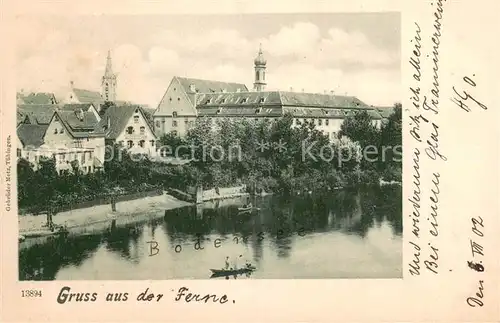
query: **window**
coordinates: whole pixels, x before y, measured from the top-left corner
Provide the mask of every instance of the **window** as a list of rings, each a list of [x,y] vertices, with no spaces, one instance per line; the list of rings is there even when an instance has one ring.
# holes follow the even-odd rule
[[[266,98],[260,98],[259,103],[264,103],[265,99]]]
[[[177,136],[177,132],[178,131],[174,130],[170,133],[172,133],[172,135]]]
[[[226,103],[226,98],[223,98],[221,101],[221,103]]]
[[[322,123],[322,119],[318,119],[318,125],[320,125],[321,127]]]
[[[180,97],[177,98],[178,102],[180,101]]]
[[[127,140],[127,146],[128,148],[132,148],[133,147],[133,143],[130,139],[128,142]]]
[[[246,103],[247,102],[247,98],[242,98],[240,103]]]
[[[177,116],[177,112],[174,111],[172,114],[173,118],[176,118]]]
[[[140,134],[143,135],[145,134],[145,128],[146,127],[142,126],[140,128]]]
[[[126,131],[127,134],[133,134],[134,130],[135,129],[131,126],[129,126]]]
[[[86,152],[82,153],[81,158],[81,165],[85,164],[85,153]]]
[[[138,123],[139,121],[139,116],[134,116],[134,123]]]
[[[64,133],[64,128],[62,128],[59,132],[60,134]]]
[[[177,127],[177,122],[178,121],[174,120],[172,122],[172,127]]]
[[[17,148],[17,157],[21,157],[21,149]]]
[[[145,140],[141,140],[140,142],[139,140],[139,146],[142,148],[144,148],[145,142]]]
[[[89,159],[92,159],[93,153],[91,152],[93,151],[89,152]]]
[[[307,119],[305,117],[303,120],[304,123],[307,123]]]
[[[295,121],[296,125],[300,125],[300,120],[299,119],[295,119]]]
[[[172,102],[172,98],[170,97],[169,96],[169,101]]]
[[[56,129],[54,129],[54,134],[58,134],[58,130]]]
[[[189,122],[189,120],[186,116],[185,121],[184,119],[186,126]]]
[[[337,133],[336,132],[332,132],[331,136],[332,134],[332,138],[336,138],[337,137]]]
[[[160,128],[160,122],[158,121],[157,120],[155,124],[157,128]]]
[[[329,124],[329,119],[326,119],[325,121],[325,125],[328,126]]]
[[[155,140],[150,140],[150,146],[153,147],[155,146]]]
[[[117,143],[121,146],[125,145],[124,144],[124,141],[122,141],[124,140],[120,141]]]

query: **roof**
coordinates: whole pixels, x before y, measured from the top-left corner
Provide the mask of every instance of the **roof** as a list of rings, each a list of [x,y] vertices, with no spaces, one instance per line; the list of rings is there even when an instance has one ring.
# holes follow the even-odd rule
[[[17,112],[24,116],[27,116],[32,124],[49,124],[52,117],[55,111],[58,106],[53,104],[22,104],[17,106]]]
[[[245,84],[240,83],[226,82],[199,79],[179,77],[173,77],[178,80],[181,85],[186,93],[193,93],[190,88],[194,84],[194,89],[196,93],[203,93],[224,92],[222,91],[231,92],[237,92],[238,90],[244,92],[248,92],[248,89]]]
[[[28,93],[30,94],[26,95],[23,93],[17,93],[16,98],[17,99],[23,104],[57,104],[57,101],[54,94],[52,93],[45,93],[41,92],[39,93]]]
[[[372,117],[376,119],[381,119],[380,115],[372,108],[357,98],[350,96],[344,96],[309,93],[305,93],[274,91],[268,91],[264,92],[244,92],[222,93],[201,93],[196,95],[196,106],[199,116],[217,115],[224,116],[239,116],[243,115],[247,116],[255,115],[255,117],[263,116],[267,117],[280,116],[286,113],[291,113],[295,116],[312,117],[344,118],[351,114],[357,110],[367,110]]]
[[[69,133],[74,137],[80,138],[85,137],[103,136],[105,134],[101,131],[98,131],[99,128],[97,128],[98,120],[94,114],[94,113],[87,111],[80,110],[76,111],[57,111],[54,116],[58,116],[60,120],[64,125]]]
[[[65,104],[61,106],[59,106],[59,109],[63,111],[75,111],[81,109],[82,109],[85,111],[87,111],[90,107],[94,105],[91,103],[78,103],[74,104]]]
[[[376,111],[385,119],[390,117],[394,112],[394,107],[375,107]]]
[[[23,144],[26,147],[30,146],[34,148],[40,147],[43,143],[45,133],[49,125],[22,124],[17,127],[17,134],[20,140]]]
[[[142,107],[135,105],[126,105],[122,106],[110,106],[102,117],[100,121],[97,126],[98,129],[102,130],[107,127],[108,117],[110,121],[109,129],[105,131],[106,135],[106,139],[116,139],[123,131],[128,122],[138,108],[145,120],[148,120],[145,115]],[[150,129],[154,136],[155,133],[150,122],[146,122]]]
[[[102,98],[100,93],[96,91],[87,90],[83,89],[73,88],[72,90],[75,95],[80,102],[83,103],[100,103],[104,102],[103,98]]]

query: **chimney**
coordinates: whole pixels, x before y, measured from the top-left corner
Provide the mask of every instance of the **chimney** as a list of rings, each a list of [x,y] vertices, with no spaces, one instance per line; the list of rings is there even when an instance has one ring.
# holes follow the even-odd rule
[[[331,95],[334,95],[334,91],[332,89],[330,92]]]
[[[190,92],[196,92],[196,88],[194,84],[190,84],[189,88]]]
[[[290,87],[289,91],[290,89],[290,92],[293,92],[293,87]]]

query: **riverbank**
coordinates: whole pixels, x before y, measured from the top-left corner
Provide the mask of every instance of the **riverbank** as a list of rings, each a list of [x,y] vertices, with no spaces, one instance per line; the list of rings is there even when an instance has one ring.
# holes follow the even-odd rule
[[[112,212],[110,204],[105,204],[84,208],[61,212],[53,216],[53,220],[54,224],[66,227],[70,234],[86,234],[84,233],[108,228],[114,220],[116,226],[124,225],[162,216],[165,210],[167,210],[192,205],[192,203],[179,200],[166,194],[119,202],[116,203],[116,211]],[[45,225],[47,220],[46,215],[25,215],[19,217],[19,234],[22,235],[27,232],[46,231]]]

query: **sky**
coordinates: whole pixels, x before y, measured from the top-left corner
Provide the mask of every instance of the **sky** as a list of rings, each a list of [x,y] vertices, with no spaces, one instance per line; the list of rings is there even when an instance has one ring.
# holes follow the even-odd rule
[[[111,51],[114,72],[118,74],[117,99],[157,107],[173,76],[178,76],[243,83],[252,89],[254,78],[253,61],[261,44],[267,63],[267,90],[300,91],[319,93],[334,91],[338,95],[353,95],[371,105],[390,105],[401,101],[400,40],[400,13],[331,13],[309,14],[194,15],[128,16],[124,15],[64,16],[19,16],[16,33],[17,83],[17,90],[54,92],[61,97],[68,89],[71,80],[77,88],[99,90],[105,67],[107,52]]]

